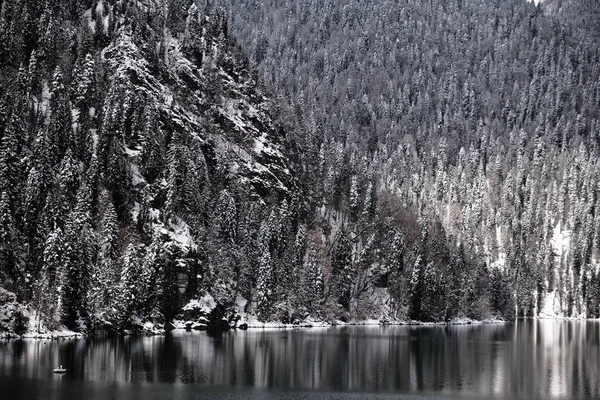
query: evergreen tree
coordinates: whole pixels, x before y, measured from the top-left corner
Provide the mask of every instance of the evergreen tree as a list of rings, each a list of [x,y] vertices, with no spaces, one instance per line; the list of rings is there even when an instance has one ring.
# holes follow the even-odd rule
[[[122,266],[119,285],[120,290],[119,295],[119,319],[123,327],[126,327],[131,318],[133,313],[139,309],[140,301],[139,296],[140,292],[139,288],[138,279],[141,273],[141,267],[139,264],[139,257],[137,251],[132,243],[130,242],[122,259]]]
[[[90,98],[90,93],[93,92],[95,80],[95,64],[91,54],[87,53],[75,72],[75,78],[72,83],[73,104],[78,107],[82,107],[83,113],[88,112],[89,108],[93,103]]]
[[[465,317],[472,305],[471,303],[473,290],[473,282],[468,270],[467,260],[465,258],[465,252],[464,248],[461,244],[456,255],[452,259],[450,266],[448,302],[448,308],[447,313],[449,317]]]
[[[503,272],[498,269],[492,269],[491,278],[491,305],[494,311],[498,313],[502,317],[511,320],[514,316],[514,312],[513,297],[511,293],[509,279]]]
[[[5,283],[10,288],[18,292],[22,291],[23,278],[18,261],[18,245],[17,236],[10,206],[8,195],[6,192],[2,192],[0,199],[0,275]]]
[[[403,305],[407,289],[404,277],[405,271],[404,272],[405,241],[404,235],[399,231],[394,231],[394,233],[389,254],[388,263],[385,273],[381,278],[380,285],[388,287],[391,296],[395,303],[396,309]]]
[[[45,320],[50,328],[55,328],[60,318],[58,311],[59,288],[58,283],[61,277],[64,260],[64,234],[60,227],[56,227],[48,236],[45,242],[43,257],[43,266],[39,291],[37,294],[38,299],[38,310],[44,313]]]
[[[354,269],[352,257],[352,244],[348,235],[344,228],[341,228],[336,236],[331,261],[333,278],[332,279],[331,292],[336,298],[339,304],[343,306],[346,310],[350,308],[350,301],[352,294],[352,286],[354,279]]]
[[[272,282],[272,275],[273,271],[271,255],[268,248],[263,245],[260,249],[260,257],[258,261],[258,272],[256,288],[256,302],[257,312],[260,318],[266,320],[270,317],[270,310],[272,298],[271,299],[272,292],[271,288]]]
[[[21,175],[21,168],[19,144],[19,137],[23,135],[20,127],[22,123],[14,113],[10,119],[0,139],[0,186],[3,192],[5,192],[11,201],[16,201],[19,194],[19,190],[22,184],[20,181]]]
[[[308,251],[304,265],[304,281],[302,282],[305,289],[304,303],[309,311],[318,315],[323,297],[324,283],[323,270],[317,258],[317,242],[313,239],[309,243]]]
[[[68,327],[72,329],[80,329],[80,320],[84,322],[90,318],[87,314],[90,283],[96,251],[94,244],[95,239],[91,223],[91,193],[85,181],[78,190],[76,208],[70,213],[65,229],[64,265],[60,281],[61,293],[61,321]]]
[[[414,263],[409,284],[410,301],[409,308],[409,315],[412,320],[418,321],[422,320],[422,307],[423,285],[422,258],[419,253]]]
[[[219,229],[219,234],[223,239],[231,242],[235,241],[237,234],[237,208],[234,199],[226,189],[225,189],[219,194],[218,205],[216,209],[218,213],[217,218]]]
[[[180,308],[179,290],[177,280],[177,269],[174,249],[167,245],[158,257],[157,298],[159,305],[159,310],[166,322],[172,321]]]

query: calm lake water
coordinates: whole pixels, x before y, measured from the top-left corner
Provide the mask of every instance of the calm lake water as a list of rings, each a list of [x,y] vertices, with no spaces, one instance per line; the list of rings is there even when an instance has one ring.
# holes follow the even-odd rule
[[[216,338],[203,333],[180,332],[164,337],[95,338],[57,341],[29,340],[0,341],[0,397],[4,399],[284,399],[498,398],[502,399],[525,398],[600,398],[600,326],[599,322],[534,320],[520,320],[513,324],[503,325],[409,327],[405,326],[316,328],[293,330],[255,330],[230,332]],[[54,375],[51,370],[60,363],[69,370],[65,375]]]

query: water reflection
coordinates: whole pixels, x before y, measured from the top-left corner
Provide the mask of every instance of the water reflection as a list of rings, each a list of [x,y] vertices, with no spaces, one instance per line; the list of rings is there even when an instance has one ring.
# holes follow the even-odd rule
[[[86,392],[87,382],[97,382],[105,385],[107,397],[118,398],[120,388],[142,388],[149,384],[167,384],[171,388],[194,384],[209,387],[268,389],[379,392],[430,393],[500,398],[551,398],[600,397],[600,354],[599,349],[600,331],[598,322],[522,320],[510,325],[402,327],[353,327],[301,330],[257,330],[231,332],[217,338],[201,333],[178,333],[164,337],[97,338],[57,341],[25,340],[0,342],[0,389],[6,389],[18,397],[31,391],[41,394],[49,387],[62,390],[62,384]],[[61,363],[69,369],[65,376],[54,376],[51,369]]]

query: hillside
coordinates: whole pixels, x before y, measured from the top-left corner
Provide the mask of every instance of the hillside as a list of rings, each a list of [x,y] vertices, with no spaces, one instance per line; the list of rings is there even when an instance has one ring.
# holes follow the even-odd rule
[[[187,301],[208,290],[221,302],[231,305],[238,290],[246,294],[254,282],[252,257],[256,227],[282,202],[288,205],[297,195],[293,144],[277,108],[256,83],[256,75],[227,30],[227,23],[219,9],[200,9],[189,3],[145,1],[46,2],[2,1],[1,6],[0,36],[13,38],[2,42],[0,123],[1,195],[0,286],[14,293],[22,309],[14,306],[15,297],[4,296],[5,324],[16,311],[35,320],[36,329],[119,330],[150,319],[161,324],[170,321]]]
[[[309,0],[192,2],[188,0],[0,1],[0,331],[155,332],[187,321],[196,328],[224,328],[244,322],[310,323],[328,321],[440,321],[537,316],[600,317],[600,183],[597,178],[600,119],[600,50],[593,43],[594,30],[567,21],[575,3],[508,1],[326,1],[321,5]]]
[[[256,63],[263,79],[291,99],[311,139],[307,157],[314,179],[324,185],[315,194],[314,201],[345,216],[348,230],[361,232],[353,250],[359,253],[368,242],[374,245],[372,262],[385,270],[395,263],[388,258],[396,229],[413,239],[403,260],[410,275],[423,279],[425,265],[431,279],[433,304],[449,304],[449,296],[480,298],[489,289],[479,278],[494,279],[509,286],[508,302],[516,305],[513,315],[598,317],[600,221],[598,210],[599,81],[600,65],[596,25],[597,2],[582,0],[544,1],[536,5],[522,0],[456,1],[326,1],[321,4],[310,0],[260,1],[225,1],[231,28]],[[383,229],[365,227],[362,209],[371,191],[378,193],[377,222]],[[426,224],[436,224],[442,246],[415,239],[415,224],[423,231]],[[438,318],[449,309],[413,313],[419,304],[410,302],[413,316]],[[410,283],[403,283],[391,293],[409,293],[401,303],[414,296]],[[472,315],[474,303],[487,310],[487,301],[469,301],[465,311]],[[457,273],[464,291],[450,295]],[[457,260],[468,260],[464,272],[456,272]],[[424,257],[431,250],[438,255]]]

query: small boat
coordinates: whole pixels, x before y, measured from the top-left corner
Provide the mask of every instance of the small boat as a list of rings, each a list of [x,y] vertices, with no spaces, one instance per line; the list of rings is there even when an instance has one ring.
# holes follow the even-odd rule
[[[59,374],[66,373],[67,369],[62,367],[62,365],[58,367],[53,370],[54,373]]]

